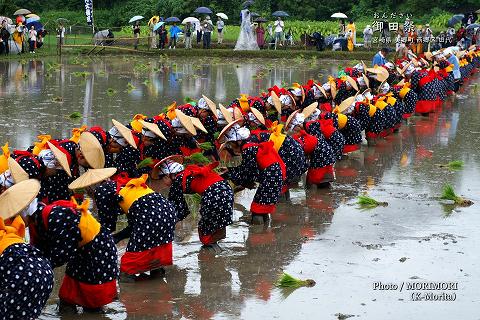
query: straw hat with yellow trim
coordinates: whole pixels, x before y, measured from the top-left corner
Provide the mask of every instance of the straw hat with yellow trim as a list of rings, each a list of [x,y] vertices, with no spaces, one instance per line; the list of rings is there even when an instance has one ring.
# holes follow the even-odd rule
[[[109,178],[115,174],[117,170],[116,168],[102,168],[98,169],[90,169],[88,170],[78,178],[69,184],[68,188],[72,190],[82,189],[98,183],[103,181]]]
[[[202,95],[203,99],[206,101],[207,105],[212,112],[216,117],[217,114],[217,108],[215,103],[207,97],[204,95]]]
[[[338,111],[338,113],[342,113],[348,109],[354,102],[355,100],[355,96],[352,96],[342,101],[340,105],[336,108]]]
[[[251,107],[250,111],[253,113],[256,118],[261,124],[265,125],[265,121],[264,117],[261,112],[257,109],[253,107]]]
[[[230,112],[221,104],[219,104],[219,108],[221,112],[227,123],[229,123],[233,122],[234,119],[233,118],[231,112]]]
[[[104,168],[105,164],[105,157],[103,149],[100,143],[96,137],[90,132],[86,131],[81,134],[79,140],[79,145],[83,156],[90,167],[97,169]]]
[[[190,117],[191,122],[192,122],[196,129],[198,129],[205,133],[209,133],[208,132],[204,126],[198,118],[194,117]]]
[[[124,125],[118,121],[114,119],[112,119],[112,122],[121,135],[127,142],[131,146],[136,149],[137,149],[137,144],[136,146],[135,140],[131,131],[131,130]]]
[[[18,183],[22,181],[30,179],[28,174],[20,165],[16,160],[10,157],[8,159],[8,163],[9,169],[15,183]]]
[[[320,85],[316,83],[314,83],[314,87],[315,85],[319,91],[323,94],[326,99],[327,95],[327,94],[324,88]]]
[[[195,127],[190,117],[186,115],[181,111],[177,109],[176,112],[176,116],[182,125],[190,134],[195,135],[197,134]]]
[[[48,145],[50,149],[53,153],[55,157],[68,176],[72,177],[70,168],[67,156],[63,152],[50,142],[47,142]]]
[[[366,71],[376,75],[376,79],[380,82],[382,82],[388,78],[389,74],[387,70],[385,68],[375,65],[374,67],[366,69],[368,70]]]
[[[0,196],[0,218],[7,219],[13,217],[27,207],[35,198],[38,194],[41,186],[39,181],[34,179],[29,179],[17,183],[12,186],[3,192]]]
[[[152,132],[159,137],[164,140],[167,140],[163,133],[161,131],[157,124],[144,121],[145,120],[141,120],[139,121],[145,129]]]
[[[368,77],[363,73],[362,72],[362,76],[364,80],[367,87],[368,89],[370,86],[370,85]]]
[[[280,115],[281,113],[281,102],[277,94],[273,91],[271,91],[271,95],[274,106],[276,110]]]
[[[352,87],[355,91],[359,91],[358,86],[355,80],[351,77],[347,75],[347,77],[346,77],[348,82]]]
[[[232,122],[228,124],[223,128],[218,137],[217,140],[221,141],[221,140],[226,133],[227,132],[231,129],[234,125],[239,124],[244,120],[242,119],[237,119]]]
[[[307,118],[316,110],[318,106],[318,102],[315,102],[311,104],[303,109],[302,112],[304,114],[305,118]]]

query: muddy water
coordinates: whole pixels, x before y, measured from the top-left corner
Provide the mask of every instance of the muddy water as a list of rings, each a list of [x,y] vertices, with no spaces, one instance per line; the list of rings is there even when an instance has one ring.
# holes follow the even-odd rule
[[[235,223],[228,229],[227,238],[222,244],[224,251],[217,254],[201,250],[193,218],[178,225],[174,249],[174,266],[167,269],[165,278],[120,285],[119,301],[109,305],[104,315],[59,315],[55,307],[57,300],[53,294],[42,319],[153,319],[164,318],[210,319],[244,318],[251,319],[335,319],[340,316],[354,316],[366,319],[452,319],[477,319],[478,315],[480,274],[478,270],[480,259],[476,253],[479,243],[480,163],[480,99],[477,87],[479,75],[471,79],[457,96],[446,103],[442,111],[427,118],[413,118],[399,133],[336,164],[337,180],[330,189],[305,191],[301,186],[293,190],[291,203],[280,203],[269,227],[251,227],[246,223],[253,192],[247,191],[236,196]],[[83,66],[67,65],[49,78],[39,75],[40,80],[28,92],[18,93],[27,81],[23,79],[13,86],[10,81],[2,83],[2,120],[0,134],[21,145],[28,143],[44,124],[29,118],[22,127],[12,129],[11,123],[19,124],[23,115],[30,114],[40,119],[55,118],[55,125],[46,126],[50,132],[66,134],[71,125],[63,116],[83,108],[88,79],[67,76]],[[128,66],[108,61],[94,61],[108,69],[108,80],[94,74],[93,96],[85,114],[87,123],[106,124],[111,115],[124,119],[137,112],[153,113],[164,100],[179,99],[181,95],[195,96],[188,85],[174,92],[166,75],[160,80],[162,90],[155,96],[140,84],[145,78],[138,80],[143,91],[136,96],[122,88],[135,79]],[[201,90],[220,100],[228,101],[217,97],[219,77],[223,77],[227,97],[236,96],[242,83],[236,71],[236,64],[220,66],[217,62],[210,62],[205,78],[192,78],[201,81]],[[426,294],[429,290],[406,290],[412,282],[456,282],[457,290],[431,291],[435,293],[455,293],[455,301],[412,301],[412,293]],[[303,279],[314,279],[317,284],[312,288],[301,288],[294,291],[277,289],[274,285],[278,275],[282,270]],[[451,183],[458,193],[474,201],[475,205],[468,208],[456,208],[437,200],[444,183]],[[280,63],[273,68],[284,77],[303,80],[319,73],[318,68],[294,68]],[[389,206],[363,211],[356,208],[355,197],[361,192],[366,192],[376,199],[388,202]],[[255,83],[266,86],[277,81],[270,72],[240,90],[255,90]],[[437,165],[460,159],[466,163],[461,171],[440,170]],[[49,96],[61,95],[52,89],[63,90],[64,102],[54,111]],[[101,95],[108,87],[116,88],[120,97]],[[390,286],[393,290],[374,290],[375,282]],[[251,61],[252,69],[263,70],[265,63]],[[57,272],[57,287],[61,280],[61,272]],[[68,81],[60,81],[62,72]],[[97,72],[103,68],[91,67]],[[176,61],[177,69],[183,65]],[[120,251],[126,246],[121,242]]]

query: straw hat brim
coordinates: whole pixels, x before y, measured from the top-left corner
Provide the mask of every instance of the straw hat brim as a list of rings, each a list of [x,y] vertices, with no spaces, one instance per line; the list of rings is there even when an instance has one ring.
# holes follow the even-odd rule
[[[161,131],[157,124],[144,121],[145,120],[139,120],[139,121],[145,129],[146,129],[152,132],[157,136],[164,140],[167,140],[163,133]]]
[[[367,68],[367,67],[363,60],[361,60],[362,65],[364,70],[365,73]]]
[[[351,77],[347,75],[347,80],[354,90],[356,91],[360,90],[358,88],[358,86],[355,80]]]
[[[227,123],[229,123],[233,122],[233,118],[231,113],[221,104],[219,104],[219,107],[221,112]]]
[[[82,189],[96,184],[105,180],[109,178],[115,174],[117,170],[116,168],[102,168],[98,169],[90,169],[88,170],[78,178],[69,184],[68,188],[72,190]]]
[[[103,149],[100,143],[96,137],[90,132],[85,131],[81,135],[79,141],[79,145],[84,158],[91,168],[95,169],[99,169],[104,168],[105,164],[105,157]]]
[[[184,156],[183,155],[175,154],[177,155],[172,155],[164,158],[159,161],[159,162],[155,164],[154,168],[156,168],[160,166],[163,163],[169,160],[176,162],[180,164],[183,164],[184,160]]]
[[[273,91],[272,90],[271,95],[274,105],[275,108],[278,113],[281,114],[281,102],[279,98],[275,92]]]
[[[291,122],[294,118],[300,111],[301,110],[294,110],[296,111],[292,112],[285,123],[285,129],[289,130],[288,129],[289,127]]]
[[[204,95],[202,95],[203,99],[206,101],[207,105],[214,115],[216,118],[217,112],[217,108],[215,103],[210,99]]]
[[[362,72],[362,76],[366,84],[367,88],[371,87],[370,86],[370,83],[368,82],[370,82],[367,76],[363,73]]]
[[[67,174],[70,177],[72,177],[70,168],[67,157],[63,152],[50,142],[47,142],[48,145],[50,149],[53,153],[55,157],[63,169]]]
[[[371,92],[371,90],[372,89],[368,88],[362,92],[362,94],[364,97],[366,93]]]
[[[179,120],[183,127],[191,134],[195,136],[197,133],[194,125],[192,122],[190,117],[186,115],[181,111],[177,109],[176,111],[175,109],[176,116]]]
[[[27,207],[35,198],[38,194],[41,186],[39,181],[34,179],[28,179],[15,184],[3,192],[0,196],[0,218],[7,219],[13,217]]]
[[[254,115],[257,119],[258,121],[264,125],[265,125],[265,119],[261,112],[257,109],[253,107],[252,106],[250,111],[254,114]]]
[[[385,84],[386,80],[385,80],[381,82],[377,89],[377,93],[379,93],[382,86]]]
[[[337,93],[336,83],[335,82],[331,82],[333,83],[330,83],[330,89],[331,95],[333,99],[336,97]]]
[[[20,165],[16,160],[10,157],[8,159],[8,163],[9,169],[15,183],[18,183],[29,179],[29,175],[28,174]]]
[[[202,131],[203,132],[208,134],[208,132],[204,126],[198,118],[194,117],[190,117],[191,122],[192,122],[196,129],[198,129]]]
[[[476,45],[475,44],[471,45],[468,49],[468,51],[471,51],[476,49]]]
[[[355,100],[355,96],[352,96],[342,101],[340,105],[338,107],[338,112],[341,113],[342,113],[350,107]]]
[[[318,88],[318,89],[324,96],[326,99],[327,95],[327,94],[324,88],[320,85],[316,83],[313,84]]]
[[[318,102],[314,102],[302,110],[302,114],[307,118],[316,110],[318,106]]]
[[[124,139],[126,140],[129,145],[136,149],[137,149],[137,144],[136,146],[135,140],[131,131],[131,130],[124,125],[118,121],[114,119],[112,119],[112,122]]]
[[[225,126],[220,133],[217,139],[217,140],[221,141],[221,140],[228,131],[229,130],[236,124],[238,124],[243,121],[243,117],[242,119],[237,119],[230,123]]]
[[[233,111],[234,117],[234,121],[239,120],[244,120],[244,116],[240,107],[234,107],[234,113]]]

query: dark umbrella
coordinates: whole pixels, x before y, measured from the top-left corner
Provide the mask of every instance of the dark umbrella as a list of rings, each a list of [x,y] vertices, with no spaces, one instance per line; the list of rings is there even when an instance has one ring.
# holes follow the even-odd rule
[[[289,14],[284,11],[274,11],[276,12],[272,13],[272,16],[277,17],[289,17]]]
[[[243,8],[247,8],[253,5],[254,3],[254,1],[250,0],[248,0],[244,2],[243,1],[242,6]]]
[[[177,23],[182,21],[177,17],[170,17],[164,20],[166,21],[164,22],[169,23]]]
[[[44,29],[43,24],[38,21],[34,21],[26,24],[27,29],[30,29],[32,25],[33,27],[34,25],[35,30],[42,30]]]
[[[456,24],[460,22],[461,22],[464,17],[464,15],[462,14],[457,14],[453,16],[452,17],[448,22],[448,26],[451,27],[452,27]]]
[[[480,26],[480,24],[476,23],[472,24],[471,24],[466,27],[467,30],[475,28],[479,28]]]
[[[264,23],[268,21],[268,20],[262,17],[258,17],[260,18],[257,18],[253,21],[259,23]]]
[[[207,7],[198,7],[194,12],[194,13],[201,14],[211,14],[213,13],[212,10]]]
[[[250,14],[252,18],[256,18],[261,16],[259,14],[255,12],[251,12]]]

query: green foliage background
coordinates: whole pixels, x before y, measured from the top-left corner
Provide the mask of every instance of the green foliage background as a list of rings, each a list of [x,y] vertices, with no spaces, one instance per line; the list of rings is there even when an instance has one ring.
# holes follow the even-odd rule
[[[343,12],[356,21],[373,21],[373,12],[400,13],[412,13],[414,22],[423,23],[430,22],[437,26],[444,25],[452,13],[463,13],[480,9],[480,0],[408,0],[404,1],[384,0],[329,1],[278,0],[256,0],[251,10],[271,19],[270,15],[273,11],[280,10],[288,11],[293,20],[328,21],[333,12]],[[195,8],[199,6],[208,6],[215,12],[225,12],[230,18],[228,24],[237,24],[239,20],[239,14],[243,0],[103,0],[94,0],[94,16],[97,24],[101,27],[113,27],[127,25],[130,17],[137,14],[147,17],[158,15],[165,17],[174,16],[182,18],[192,15]],[[80,0],[0,0],[0,15],[11,15],[16,8],[26,8],[43,16],[46,20],[61,17],[69,19],[72,24],[85,25],[85,18],[83,14],[84,2]]]

